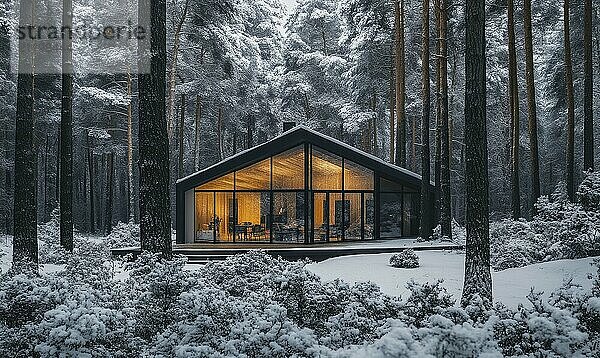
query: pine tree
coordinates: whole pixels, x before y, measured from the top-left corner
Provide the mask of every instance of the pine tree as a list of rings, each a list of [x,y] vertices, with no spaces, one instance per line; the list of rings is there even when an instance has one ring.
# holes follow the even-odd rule
[[[538,135],[537,113],[536,108],[535,80],[534,76],[532,28],[531,11],[531,0],[524,0],[524,23],[525,45],[526,73],[526,79],[528,111],[528,127],[530,143],[531,167],[532,192],[531,195],[531,209],[533,214],[535,214],[535,204],[541,195],[540,184],[539,156]]]
[[[62,86],[60,140],[60,242],[62,247],[69,251],[73,250],[73,145],[72,134],[73,136],[72,102],[73,87],[72,44],[72,40],[70,30],[72,27],[72,0],[63,0],[63,12],[62,59]]]
[[[511,203],[512,217],[516,220],[521,217],[520,206],[519,162],[519,150],[520,130],[518,89],[517,72],[517,66],[515,36],[514,13],[514,0],[508,0],[508,17],[509,57],[509,107],[511,122]]]
[[[396,125],[395,164],[402,167],[406,167],[406,135],[405,102],[405,69],[404,12],[404,0],[395,0],[395,31],[396,37],[395,44],[395,53],[396,105]]]
[[[575,197],[574,178],[574,105],[573,80],[570,37],[569,0],[564,0],[564,11],[563,15],[564,33],[564,46],[565,76],[566,89],[567,117],[567,137],[566,160],[566,172],[567,192],[570,201],[574,201]]]
[[[433,215],[432,211],[430,185],[430,148],[429,137],[430,115],[430,87],[429,64],[429,0],[423,0],[422,5],[422,105],[422,119],[421,128],[422,132],[421,161],[422,178],[421,183],[421,199],[420,232],[421,238],[426,239],[432,235],[432,219]]]
[[[28,267],[31,262],[38,264],[37,224],[37,149],[35,143],[35,122],[33,110],[34,106],[34,53],[33,42],[30,38],[19,42],[19,56],[17,82],[17,106],[16,111],[14,175],[14,196],[13,227],[14,232],[13,245],[13,265],[18,271]],[[34,22],[34,5],[32,0],[24,0],[20,2],[19,9],[20,26],[32,26]]]
[[[139,79],[139,167],[140,175],[139,190],[140,232],[141,250],[146,251],[161,253],[164,258],[170,259],[172,255],[169,185],[169,144],[166,119],[165,104],[166,32],[166,23],[165,0],[143,0],[139,5],[139,17],[141,21],[146,21],[146,27],[149,31],[149,38],[139,43],[139,59],[138,63]]]
[[[584,82],[584,168],[585,170],[594,169],[594,139],[593,116],[593,83],[592,60],[592,5],[591,0],[584,0]]]
[[[467,305],[476,294],[487,302],[490,306],[492,302],[492,285],[490,269],[488,181],[488,164],[486,114],[486,77],[485,0],[466,1],[465,12],[465,127],[466,165],[465,169],[466,183],[466,229],[465,276],[462,297],[462,306]]]
[[[448,62],[447,39],[448,9],[449,9],[447,0],[440,0],[440,25],[439,29],[440,49],[440,53],[439,57],[440,63],[440,145],[441,149],[440,164],[440,216],[441,234],[451,240],[452,236],[451,226],[452,222],[451,199],[450,166],[450,145],[448,91],[448,79],[447,68]]]

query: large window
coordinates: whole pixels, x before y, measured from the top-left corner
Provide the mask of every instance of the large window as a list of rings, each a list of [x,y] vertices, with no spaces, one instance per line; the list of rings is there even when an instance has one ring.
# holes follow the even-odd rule
[[[344,240],[360,240],[362,237],[362,225],[363,221],[362,216],[362,211],[363,211],[361,199],[362,193],[345,193],[344,197],[346,206],[345,209],[345,215],[346,219],[344,225],[345,233]]]
[[[373,184],[374,176],[373,171],[366,168],[346,159],[344,161],[344,190],[373,190]]]
[[[215,192],[215,220],[216,240],[222,242],[233,241],[233,226],[234,222],[233,197],[233,192]],[[196,205],[197,211],[199,205],[197,202]]]
[[[230,173],[223,176],[203,184],[196,188],[198,190],[233,190],[234,186],[234,173]]]
[[[195,219],[195,233],[194,240],[195,242],[204,241],[213,241],[214,237],[214,226],[215,222],[214,211],[214,192],[196,192],[195,195],[196,204]]]
[[[380,235],[382,238],[391,237],[402,237],[402,208],[403,198],[402,193],[380,193]]]
[[[312,145],[301,145],[239,169],[196,187],[194,223],[196,241],[237,242],[304,242],[306,238],[315,242],[370,239],[374,237],[375,227],[375,216],[374,171],[357,163]],[[380,237],[400,237],[414,234],[418,229],[419,193],[390,180],[380,179],[379,214],[381,226]]]
[[[235,175],[235,190],[270,190],[271,163],[270,159],[267,159],[237,171]]]
[[[382,178],[380,179],[380,235],[382,238],[393,237],[417,236],[419,227],[420,193],[417,189],[407,186]]]
[[[304,147],[300,146],[287,151],[273,157],[273,189],[291,189],[304,190],[304,165]]]
[[[273,192],[273,221],[272,226],[274,242],[304,242],[304,232],[305,228],[304,217],[305,208],[304,197],[304,192]]]
[[[341,157],[335,155],[319,149],[313,146],[312,151],[312,190],[342,190],[342,161]]]

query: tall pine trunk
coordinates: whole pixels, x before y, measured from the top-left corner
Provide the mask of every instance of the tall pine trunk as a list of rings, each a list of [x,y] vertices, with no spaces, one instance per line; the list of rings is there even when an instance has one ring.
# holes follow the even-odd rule
[[[435,217],[434,222],[439,223],[440,218],[441,184],[441,37],[439,37],[441,25],[441,0],[434,0],[435,13],[436,19],[436,33],[438,34],[436,44],[436,107],[435,130],[435,144],[434,165],[435,201],[435,206],[434,213]]]
[[[19,52],[17,84],[16,125],[15,127],[14,195],[13,228],[14,232],[13,245],[13,266],[18,270],[24,269],[28,262],[38,263],[37,224],[37,149],[35,145],[35,123],[33,110],[34,106],[34,51],[32,41],[19,41]],[[32,0],[21,0],[19,7],[19,26],[34,26],[34,5]]]
[[[440,54],[439,58],[440,62],[440,145],[441,149],[440,164],[440,216],[441,234],[451,240],[452,236],[451,192],[450,177],[450,148],[449,117],[448,94],[448,77],[447,72],[448,58],[447,43],[448,5],[447,0],[440,0],[440,26],[439,30],[440,48]]]
[[[88,163],[89,185],[89,199],[90,203],[89,208],[90,208],[89,217],[89,221],[90,225],[89,227],[90,233],[94,233],[96,231],[96,227],[95,222],[96,222],[95,209],[95,200],[94,169],[94,157],[92,145],[92,141],[91,137],[88,132],[87,141],[87,157]]]
[[[218,148],[217,146],[218,154],[218,159],[221,160],[223,159],[223,125],[222,121],[223,111],[222,106],[219,106],[218,110],[217,121],[217,134]],[[235,145],[235,139],[234,141],[234,147]]]
[[[390,61],[390,67],[389,90],[389,120],[390,142],[390,163],[394,163],[395,151],[394,142],[395,144],[395,94],[394,87],[395,89],[394,78],[394,65]],[[391,54],[390,59],[394,59],[394,50],[393,45],[391,45],[390,54]]]
[[[405,61],[404,28],[404,0],[395,0],[395,59],[396,81],[396,127],[395,164],[402,167],[406,167],[406,135],[405,112]]]
[[[537,126],[536,96],[535,91],[535,80],[534,73],[532,32],[531,5],[531,0],[524,0],[524,24],[525,46],[526,70],[526,77],[528,112],[528,127],[530,142],[531,168],[532,191],[531,206],[532,214],[536,214],[535,204],[541,195],[540,184],[539,161],[538,131]]]
[[[186,101],[186,95],[181,93],[181,109],[178,132],[178,178],[182,178],[184,172],[183,168],[184,164],[184,146],[183,148],[184,138],[185,113]]]
[[[142,251],[147,251],[161,254],[165,258],[170,259],[172,255],[169,174],[169,142],[165,114],[165,91],[166,45],[166,5],[165,0],[141,0],[139,7],[139,18],[145,21],[146,28],[151,29],[148,41],[142,41],[139,46],[138,70],[141,70],[138,81],[139,85],[139,165],[140,176],[139,185],[140,237]]]
[[[169,85],[168,108],[167,126],[169,138],[173,137],[172,136],[175,119],[175,105],[177,69],[179,50],[183,25],[186,19],[189,6],[189,0],[186,0],[183,7],[181,16],[175,27],[174,36],[174,41],[172,51],[172,60],[169,73]]]
[[[420,237],[427,240],[432,234],[432,205],[430,186],[430,148],[429,137],[430,115],[430,85],[429,62],[430,55],[429,52],[429,0],[423,0],[422,11],[422,118],[421,129],[422,133],[421,137],[421,171],[422,175],[421,186],[421,199],[420,208],[421,212],[420,219]]]
[[[570,38],[569,13],[569,0],[564,0],[564,44],[566,95],[567,111],[567,136],[566,159],[566,177],[568,197],[570,201],[574,201],[575,192],[574,183],[574,104],[573,81],[572,64]]]
[[[62,247],[69,251],[73,251],[73,144],[72,137],[73,133],[72,116],[73,73],[72,58],[72,43],[71,34],[66,30],[67,33],[63,33],[62,42],[62,71],[60,141],[60,188],[59,192],[60,202],[60,243]],[[62,16],[63,28],[72,29],[72,0],[63,0],[63,11]]]
[[[511,122],[511,205],[512,217],[516,220],[521,217],[520,206],[519,160],[519,144],[520,134],[519,105],[518,92],[517,69],[514,18],[514,0],[508,0],[508,27],[509,49],[509,107]]]
[[[584,168],[585,170],[594,169],[594,139],[593,116],[593,83],[592,60],[592,5],[591,0],[584,0],[584,82]]]
[[[200,123],[202,112],[202,108],[201,99],[199,95],[196,96],[195,117],[195,133],[194,140],[193,167],[195,172],[199,170],[198,158],[199,148],[199,137]]]
[[[107,156],[107,162],[106,195],[105,212],[104,233],[109,234],[112,230],[113,197],[114,189],[114,153],[109,153]]]
[[[130,71],[127,72],[127,92],[129,100],[127,108],[128,127],[127,128],[127,164],[128,186],[128,219],[129,223],[133,223],[135,219],[134,208],[134,189],[133,166],[133,126],[132,122],[133,118],[132,113],[132,80]]]
[[[486,301],[488,307],[492,302],[492,283],[490,269],[488,181],[488,163],[486,117],[486,105],[485,12],[485,0],[466,1],[465,12],[466,35],[465,44],[465,134],[466,164],[465,168],[466,186],[466,234],[465,271],[464,286],[462,294],[462,306],[468,305],[476,294]]]

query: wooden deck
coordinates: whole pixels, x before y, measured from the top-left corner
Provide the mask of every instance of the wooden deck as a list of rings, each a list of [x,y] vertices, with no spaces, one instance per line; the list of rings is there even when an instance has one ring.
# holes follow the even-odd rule
[[[223,260],[231,256],[244,253],[248,251],[260,249],[269,254],[293,261],[307,258],[313,261],[321,261],[338,256],[367,254],[396,253],[410,248],[416,251],[433,250],[450,250],[463,249],[463,246],[450,243],[437,243],[433,244],[425,242],[419,243],[409,239],[402,240],[375,240],[367,242],[342,242],[306,245],[302,244],[271,244],[267,243],[261,244],[222,243],[218,244],[207,243],[203,244],[178,244],[173,246],[173,253],[187,256],[190,264],[199,264],[217,260]],[[139,247],[111,249],[113,256],[123,256],[129,254],[136,256],[141,252]]]

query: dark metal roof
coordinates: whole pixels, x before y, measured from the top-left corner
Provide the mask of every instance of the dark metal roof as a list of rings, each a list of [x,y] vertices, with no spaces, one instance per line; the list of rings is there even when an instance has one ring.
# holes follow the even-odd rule
[[[421,183],[421,176],[408,170],[389,163],[379,158],[355,148],[338,140],[315,131],[307,127],[300,125],[258,146],[248,149],[211,166],[177,181],[177,191],[186,191],[204,183],[239,169],[243,168],[304,143],[310,143],[330,152],[339,155],[376,172],[385,178],[418,188]]]

